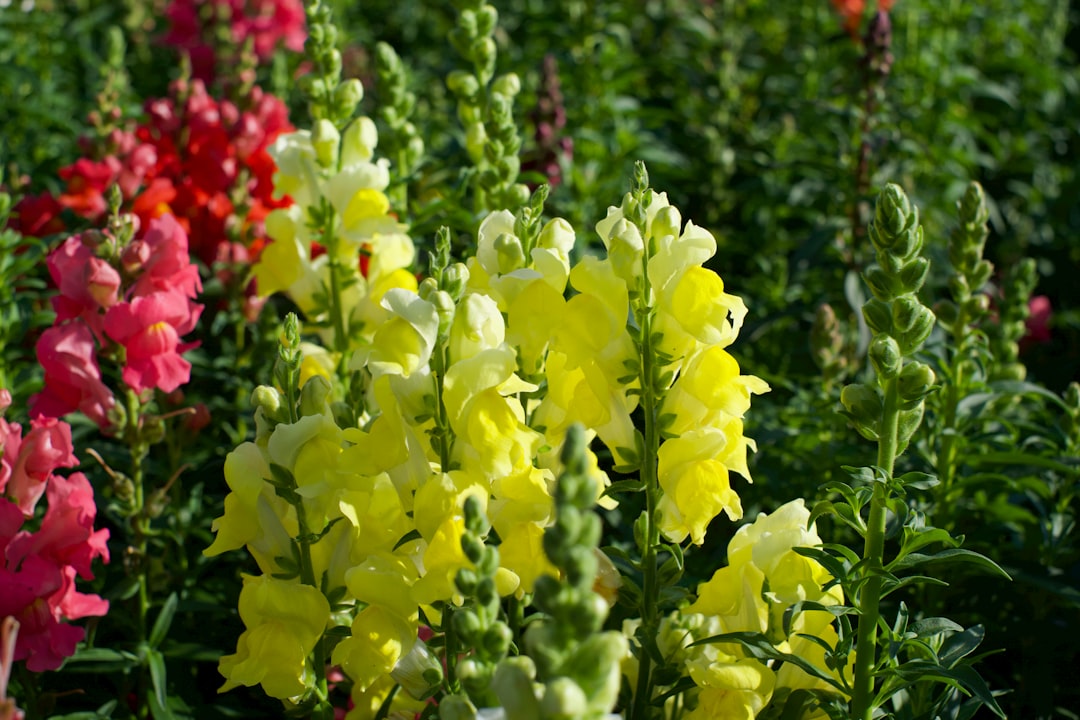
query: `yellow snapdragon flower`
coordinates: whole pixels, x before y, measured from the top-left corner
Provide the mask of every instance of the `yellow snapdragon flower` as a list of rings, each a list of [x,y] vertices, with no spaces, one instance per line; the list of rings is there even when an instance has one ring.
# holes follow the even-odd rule
[[[245,575],[239,601],[239,612],[246,629],[239,639],[237,653],[222,657],[219,663],[219,670],[226,680],[219,693],[241,685],[251,686],[259,683],[270,697],[285,699],[304,694],[314,679],[314,675],[306,660],[329,622],[330,610],[327,600],[317,589],[290,581],[279,580],[265,576],[258,577]]]

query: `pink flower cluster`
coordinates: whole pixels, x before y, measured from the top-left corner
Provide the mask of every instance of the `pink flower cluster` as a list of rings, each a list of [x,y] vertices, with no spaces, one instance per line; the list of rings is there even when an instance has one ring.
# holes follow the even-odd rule
[[[164,38],[165,42],[186,52],[191,59],[194,76],[207,81],[213,78],[216,61],[222,60],[216,56],[213,40],[217,24],[226,25],[233,47],[242,47],[250,38],[255,53],[260,61],[266,61],[280,44],[293,51],[302,51],[306,36],[304,4],[301,0],[172,0],[166,9],[166,15],[170,22],[170,28]]]
[[[116,402],[101,378],[97,347],[123,358],[122,380],[138,394],[154,387],[170,393],[189,381],[191,364],[180,355],[196,344],[182,344],[180,338],[193,330],[203,307],[193,301],[202,289],[198,271],[189,259],[187,234],[171,214],[153,219],[144,235],[119,248],[113,238],[94,231],[70,237],[47,258],[48,270],[60,293],[52,299],[58,323],[43,333],[37,345],[37,357],[45,372],[44,390],[30,399],[32,416],[58,417],[71,411],[81,411],[104,429],[109,425],[108,411]]]
[[[35,672],[56,669],[84,637],[84,630],[63,621],[106,614],[109,603],[98,596],[80,593],[75,588],[76,576],[92,580],[92,561],[100,556],[106,563],[110,557],[107,546],[108,530],[93,530],[96,511],[91,485],[81,472],[67,478],[52,474],[59,468],[77,466],[69,425],[52,418],[38,418],[31,421],[31,429],[24,438],[21,425],[0,418],[0,589],[0,620],[13,617],[19,625],[13,660],[26,660],[27,669]],[[35,511],[42,496],[48,503],[40,523],[35,522]],[[10,405],[11,397],[7,390],[0,390],[0,413]]]

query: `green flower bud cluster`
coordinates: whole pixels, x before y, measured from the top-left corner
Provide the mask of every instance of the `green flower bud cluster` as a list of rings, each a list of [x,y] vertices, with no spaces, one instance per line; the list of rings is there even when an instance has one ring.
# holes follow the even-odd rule
[[[1020,262],[1010,267],[1004,279],[997,324],[987,324],[987,332],[994,361],[989,374],[991,380],[1023,380],[1026,376],[1026,368],[1019,358],[1019,342],[1026,334],[1026,322],[1030,313],[1028,304],[1037,283],[1038,277],[1035,261],[1031,258],[1023,258]]]
[[[1066,409],[1066,414],[1063,421],[1063,425],[1070,447],[1074,450],[1080,446],[1080,383],[1072,382],[1066,389],[1063,398]]]
[[[952,299],[942,301],[936,305],[935,311],[942,327],[953,335],[954,345],[964,355],[972,342],[981,342],[981,338],[971,332],[971,328],[982,323],[987,316],[989,305],[989,296],[979,291],[986,285],[994,270],[993,265],[982,257],[989,232],[987,224],[989,214],[983,189],[977,182],[971,182],[958,204],[959,223],[951,232],[948,250],[949,259],[954,271],[949,282]]]
[[[824,302],[816,311],[810,334],[810,347],[812,359],[821,371],[824,383],[828,386],[835,380],[845,376],[850,366],[850,360],[839,320],[832,306]]]
[[[454,579],[457,590],[472,601],[451,615],[454,633],[464,646],[473,649],[472,653],[457,662],[457,676],[472,703],[482,707],[495,705],[497,701],[491,686],[497,665],[508,653],[512,639],[512,631],[499,617],[500,601],[495,578],[499,565],[499,553],[496,548],[485,544],[484,539],[490,528],[479,501],[475,496],[469,496],[464,503],[465,530],[461,541],[463,552],[473,566],[460,569]]]
[[[503,706],[516,711],[507,713],[510,718],[598,718],[609,712],[617,700],[620,683],[619,661],[627,652],[627,640],[618,632],[599,632],[608,613],[607,602],[592,589],[596,579],[598,564],[596,553],[601,533],[600,519],[592,510],[596,497],[595,481],[589,476],[585,433],[581,426],[575,425],[568,429],[562,453],[564,469],[555,491],[556,522],[544,534],[544,551],[561,573],[562,580],[545,574],[536,580],[534,604],[546,617],[531,624],[525,635],[526,648],[535,665],[517,659],[503,663],[496,674],[495,689]],[[542,692],[530,700],[514,696],[520,689],[529,688],[535,676],[545,683]]]
[[[302,88],[309,100],[309,111],[313,120],[327,120],[338,129],[344,128],[353,116],[357,106],[363,97],[363,86],[358,79],[341,80],[342,56],[337,48],[338,31],[332,20],[330,8],[320,0],[312,0],[306,7],[308,38],[305,43],[305,54],[314,66],[313,72],[301,80]]]
[[[876,262],[868,267],[863,276],[874,295],[863,307],[864,316],[874,335],[867,353],[877,376],[877,382],[848,385],[842,390],[841,399],[845,413],[864,437],[873,440],[880,440],[886,413],[899,411],[895,440],[899,451],[904,448],[922,419],[925,398],[934,388],[935,375],[927,365],[916,361],[904,362],[925,342],[935,323],[935,314],[920,302],[917,295],[928,274],[929,262],[921,254],[925,242],[917,211],[899,186],[890,183],[881,192],[868,233],[876,252]],[[897,393],[894,408],[887,408],[883,392],[894,382]]]
[[[425,145],[417,129],[410,119],[415,111],[416,95],[407,89],[407,76],[404,64],[391,46],[380,41],[375,48],[375,64],[379,95],[379,104],[377,115],[384,127],[380,133],[380,140],[387,155],[394,159],[393,169],[397,176],[393,181],[401,207],[405,204],[405,180],[417,169],[424,154]]]
[[[472,71],[460,70],[449,73],[446,85],[458,100],[458,116],[464,128],[466,149],[477,171],[475,181],[477,211],[501,208],[516,208],[528,202],[529,194],[527,186],[517,182],[520,169],[521,140],[513,116],[513,100],[522,87],[517,74],[510,73],[494,78],[497,50],[493,35],[499,15],[492,5],[471,0],[456,3],[459,10],[458,21],[449,38],[452,45],[463,58],[472,65]]]

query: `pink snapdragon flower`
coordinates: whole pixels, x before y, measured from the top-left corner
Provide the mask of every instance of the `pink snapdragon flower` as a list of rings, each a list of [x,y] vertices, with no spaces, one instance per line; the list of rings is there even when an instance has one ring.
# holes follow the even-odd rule
[[[193,330],[203,306],[192,302],[179,291],[161,291],[135,298],[130,302],[124,302],[110,308],[105,317],[105,332],[113,340],[125,348],[126,356],[122,377],[125,383],[137,392],[155,387],[170,393],[190,380],[190,363],[180,355],[196,344],[180,344],[180,336]]]
[[[195,77],[207,81],[213,78],[216,61],[213,39],[216,24],[227,24],[234,47],[240,47],[251,38],[255,55],[262,61],[268,60],[280,43],[292,51],[302,50],[306,36],[304,4],[301,0],[171,0],[165,12],[171,26],[164,39],[166,43],[186,52],[190,56]]]
[[[92,580],[92,561],[99,557],[108,562],[108,530],[93,530],[96,508],[90,483],[81,472],[66,478],[52,473],[60,467],[71,467],[79,463],[72,451],[70,426],[51,418],[33,420],[30,432],[23,438],[20,425],[0,419],[0,551],[0,618],[13,618],[21,629],[16,640],[6,639],[14,648],[0,648],[0,680],[5,681],[12,662],[26,659],[26,667],[33,672],[56,669],[73,651],[86,632],[64,621],[105,614],[109,603],[98,596],[80,593],[74,588],[77,575]],[[0,719],[14,711],[4,703],[4,683],[0,681]],[[40,523],[36,521],[35,507],[43,495],[48,503]],[[10,405],[10,394],[0,391],[0,411]]]
[[[102,381],[96,357],[94,336],[88,325],[78,321],[71,321],[48,329],[41,335],[36,348],[37,358],[45,372],[45,383],[42,391],[30,398],[30,411],[32,416],[60,417],[71,412],[80,411],[103,429],[110,427],[108,413],[115,405],[115,397]]]
[[[22,427],[18,424],[0,419],[0,495],[6,495],[28,517],[33,516],[35,506],[46,489],[46,483],[54,471],[61,467],[73,467],[79,463],[73,451],[70,426],[51,418],[37,418],[31,421],[32,429],[25,437],[21,436]]]
[[[109,307],[117,302],[121,283],[120,274],[106,261],[96,256],[88,236],[76,235],[69,238],[48,256],[47,265],[52,279],[61,292],[52,299],[53,307],[57,314],[57,323],[80,317],[99,338],[101,334],[100,309]]]
[[[1040,295],[1031,297],[1028,304],[1029,314],[1026,323],[1026,333],[1021,342],[1021,348],[1025,349],[1033,345],[1049,343],[1052,339],[1051,326],[1051,321],[1053,314],[1052,304],[1048,296]]]

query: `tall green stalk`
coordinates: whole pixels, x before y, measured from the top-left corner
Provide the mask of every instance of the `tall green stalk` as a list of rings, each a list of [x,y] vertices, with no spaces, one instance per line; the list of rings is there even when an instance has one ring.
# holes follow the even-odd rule
[[[845,386],[841,399],[847,414],[861,434],[879,444],[864,542],[862,583],[855,598],[860,615],[857,633],[851,716],[860,720],[870,720],[874,710],[874,673],[877,655],[877,635],[883,584],[886,521],[888,504],[895,497],[894,464],[922,419],[925,397],[933,388],[934,374],[922,362],[905,360],[916,352],[934,327],[935,315],[919,301],[916,295],[926,278],[930,264],[921,255],[923,238],[917,212],[899,187],[890,184],[881,192],[868,233],[877,254],[877,262],[866,269],[864,277],[874,296],[862,309],[873,336],[868,355],[877,377],[875,382]]]

